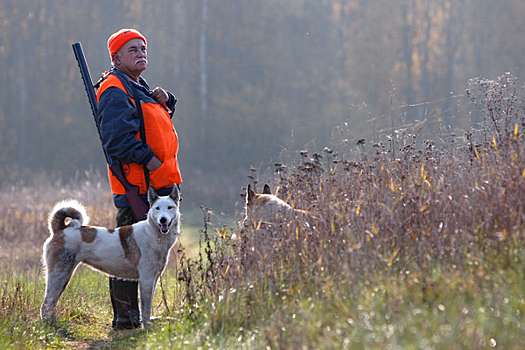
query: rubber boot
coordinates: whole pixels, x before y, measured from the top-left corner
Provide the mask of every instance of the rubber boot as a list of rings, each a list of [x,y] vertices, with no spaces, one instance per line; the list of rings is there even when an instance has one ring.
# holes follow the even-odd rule
[[[110,277],[109,281],[111,302],[113,307],[114,314],[114,318],[112,322],[112,327],[119,330],[124,329],[133,329],[141,326],[140,317],[140,313],[138,303],[138,282],[136,281],[123,280],[112,277]]]

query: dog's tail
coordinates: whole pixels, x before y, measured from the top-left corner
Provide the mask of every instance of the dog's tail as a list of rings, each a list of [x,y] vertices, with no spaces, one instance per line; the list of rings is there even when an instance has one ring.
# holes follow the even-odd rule
[[[75,227],[77,228],[88,224],[89,219],[84,206],[80,202],[73,200],[66,200],[56,204],[49,216],[48,223],[48,228],[52,234],[63,230],[68,227]]]

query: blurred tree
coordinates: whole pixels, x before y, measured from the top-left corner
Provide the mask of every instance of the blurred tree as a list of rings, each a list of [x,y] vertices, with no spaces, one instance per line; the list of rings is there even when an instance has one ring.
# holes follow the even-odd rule
[[[0,2],[0,134],[2,168],[48,169],[69,176],[92,167],[103,169],[104,160],[71,47],[72,43],[81,41],[94,79],[110,65],[105,42],[109,35],[122,27],[135,27],[147,35],[150,64],[144,76],[150,83],[170,89],[180,100],[174,122],[181,139],[180,157],[183,167],[197,169],[210,176],[243,172],[251,165],[259,165],[285,150],[297,150],[309,145],[318,149],[329,143],[337,127],[346,124],[347,137],[355,140],[373,136],[391,125],[393,120],[409,124],[426,117],[445,124],[469,126],[469,118],[458,114],[458,100],[450,97],[464,92],[469,78],[481,75],[496,77],[507,71],[522,75],[525,52],[525,22],[519,20],[525,13],[522,1],[482,2],[466,0],[270,0],[263,2],[244,0],[209,1],[205,0],[159,0],[154,3],[137,0],[67,2],[62,0],[20,0]]]

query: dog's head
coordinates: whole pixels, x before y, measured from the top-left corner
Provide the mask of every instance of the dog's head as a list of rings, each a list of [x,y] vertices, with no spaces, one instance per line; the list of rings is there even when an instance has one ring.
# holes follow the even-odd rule
[[[168,196],[158,196],[154,189],[150,186],[148,193],[148,200],[150,205],[150,209],[148,213],[148,219],[151,225],[157,227],[162,234],[167,234],[172,231],[175,235],[179,233],[180,214],[179,209],[180,196],[178,186],[174,185],[171,194]]]
[[[249,184],[246,193],[246,205],[245,210],[246,216],[244,220],[244,226],[256,225],[260,222],[276,223],[281,219],[284,213],[287,213],[293,210],[288,204],[273,194],[269,186],[266,183],[262,193],[256,193],[254,189]]]

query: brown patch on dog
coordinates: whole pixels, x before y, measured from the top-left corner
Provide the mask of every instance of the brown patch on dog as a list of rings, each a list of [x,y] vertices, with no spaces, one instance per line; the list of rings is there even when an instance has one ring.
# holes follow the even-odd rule
[[[47,271],[53,270],[53,268],[60,260],[61,253],[63,252],[65,244],[65,236],[62,230],[59,230],[54,233],[49,242],[47,246],[46,256],[45,261]]]
[[[127,240],[132,233],[133,233],[133,229],[132,226],[123,226],[119,228],[119,233],[121,241],[122,242],[123,240]]]
[[[95,239],[97,235],[97,231],[95,228],[91,227],[81,227],[80,229],[81,237],[82,241],[86,243],[92,243]]]
[[[125,258],[129,260],[134,266],[137,266],[140,259],[141,254],[139,249],[133,236],[133,226],[124,226],[119,229],[119,234],[122,247],[124,251]]]

